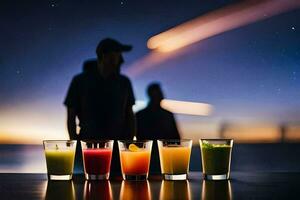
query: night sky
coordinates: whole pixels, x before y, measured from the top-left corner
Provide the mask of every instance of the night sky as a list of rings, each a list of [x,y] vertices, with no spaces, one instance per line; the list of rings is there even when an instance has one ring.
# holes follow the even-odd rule
[[[124,54],[126,63],[123,67],[124,72],[129,69],[130,65],[150,52],[146,45],[148,39],[154,35],[194,18],[237,1],[216,0],[156,1],[141,0],[137,1],[93,1],[89,0],[73,1],[20,1],[6,0],[0,2],[0,23],[1,27],[0,48],[0,134],[26,134],[32,130],[36,134],[47,134],[52,131],[60,133],[65,127],[65,110],[62,103],[72,77],[81,71],[84,60],[96,57],[95,48],[99,40],[106,37],[115,38],[124,43],[132,44],[134,48],[132,52]],[[137,100],[146,100],[145,88],[152,80],[161,82],[167,98],[171,99],[209,103],[215,107],[212,116],[204,117],[176,116],[183,124],[190,121],[216,123],[223,121],[244,122],[260,122],[275,123],[300,121],[300,9],[298,9],[269,18],[204,40],[185,48],[184,53],[170,59],[137,76],[131,78]],[[20,132],[19,126],[23,126],[24,130]]]

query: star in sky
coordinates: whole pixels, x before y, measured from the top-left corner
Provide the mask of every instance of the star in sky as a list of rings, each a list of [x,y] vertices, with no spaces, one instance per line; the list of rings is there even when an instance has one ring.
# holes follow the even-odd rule
[[[57,2],[53,1],[50,2],[50,7],[53,8],[58,7],[58,6]]]
[[[281,92],[281,88],[278,88],[277,90],[277,94],[280,94]]]
[[[266,86],[264,84],[260,84],[260,88],[264,88]]]
[[[294,26],[290,28],[295,31],[297,29],[294,27]]]
[[[50,32],[54,30],[54,26],[51,24],[49,24],[47,30],[48,28],[49,33]]]
[[[296,75],[296,71],[293,71],[292,74],[292,78],[290,78],[294,81],[298,80],[297,79]]]
[[[22,75],[22,66],[19,66],[15,68],[15,74],[19,76]]]
[[[285,56],[286,50],[285,48],[281,48],[281,55],[284,56]]]

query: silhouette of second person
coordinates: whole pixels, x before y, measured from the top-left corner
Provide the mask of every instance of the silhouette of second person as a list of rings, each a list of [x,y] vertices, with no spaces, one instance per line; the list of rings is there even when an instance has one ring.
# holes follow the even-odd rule
[[[160,170],[158,154],[158,149],[156,141],[158,139],[180,139],[180,135],[178,131],[175,119],[173,113],[170,112],[161,107],[160,103],[164,98],[164,96],[159,83],[151,83],[147,89],[147,93],[149,98],[149,102],[148,106],[144,109],[136,113],[137,131],[137,139],[149,139],[154,140],[153,145],[151,157],[151,161],[150,170],[153,173],[160,173]]]
[[[164,96],[159,83],[153,83],[148,86],[147,92],[149,99],[149,103],[147,107],[136,114],[137,124],[137,138],[140,139],[179,139],[180,137],[176,124],[176,122],[173,113],[170,112],[161,107],[160,103],[164,98]]]

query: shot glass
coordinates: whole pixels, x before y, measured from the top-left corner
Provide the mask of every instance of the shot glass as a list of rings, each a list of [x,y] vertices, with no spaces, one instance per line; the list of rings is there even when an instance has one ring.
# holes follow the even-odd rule
[[[43,143],[45,153],[47,168],[48,175],[48,179],[53,180],[71,180],[72,178],[73,171],[74,165],[75,151],[77,142],[76,140],[44,140]]]
[[[118,143],[120,156],[120,160],[123,179],[126,180],[147,180],[149,171],[150,162],[152,146],[152,140],[142,140],[138,141],[132,140],[119,140]]]
[[[106,180],[109,178],[110,172],[111,161],[113,149],[113,145],[114,141],[112,140],[89,140],[85,141],[81,141],[82,153],[83,157],[84,171],[86,180]]]
[[[172,140],[159,140],[157,141],[158,145],[160,161],[161,168],[161,172],[165,180],[186,180],[189,170],[190,156],[191,154],[192,140],[188,139],[176,139]]]
[[[200,139],[199,141],[200,145],[202,161],[203,177],[204,179],[209,180],[225,180],[229,179],[230,172],[231,156],[233,144],[233,140],[231,139]]]

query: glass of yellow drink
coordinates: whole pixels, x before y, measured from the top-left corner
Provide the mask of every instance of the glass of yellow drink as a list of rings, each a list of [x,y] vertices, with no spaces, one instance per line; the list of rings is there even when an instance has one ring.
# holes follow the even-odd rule
[[[77,141],[73,140],[44,140],[43,142],[46,160],[48,176],[48,179],[53,180],[71,180],[73,172],[74,164],[75,152]]]
[[[122,173],[123,179],[126,180],[147,180],[149,171],[150,162],[152,146],[152,140],[119,140],[118,143]]]
[[[200,144],[201,154],[202,160],[203,178],[207,180],[225,180],[229,179],[230,170],[231,156],[233,144],[233,140],[231,139],[201,139],[199,140]]]
[[[160,157],[161,172],[165,180],[186,180],[189,169],[190,158],[192,145],[192,140],[188,139],[176,139],[172,140],[158,140],[159,157]]]

